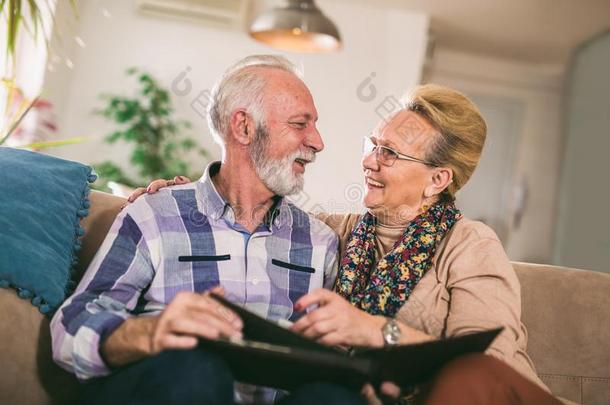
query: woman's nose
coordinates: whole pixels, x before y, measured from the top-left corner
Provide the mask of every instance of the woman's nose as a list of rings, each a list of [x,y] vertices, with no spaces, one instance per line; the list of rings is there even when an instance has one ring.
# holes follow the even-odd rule
[[[362,167],[364,170],[369,169],[367,170],[377,171],[379,170],[379,166],[376,155],[376,150],[374,150],[370,152],[365,152],[362,157]]]

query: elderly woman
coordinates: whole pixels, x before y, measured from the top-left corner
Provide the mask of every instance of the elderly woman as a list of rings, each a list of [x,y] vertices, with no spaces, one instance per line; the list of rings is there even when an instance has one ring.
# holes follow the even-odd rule
[[[405,101],[403,109],[386,122],[381,122],[371,136],[365,138],[362,165],[366,189],[363,202],[368,211],[363,215],[328,215],[323,218],[341,237],[341,263],[334,293],[321,290],[302,297],[295,305],[299,310],[318,303],[319,308],[304,316],[293,326],[294,330],[324,343],[357,346],[381,346],[385,344],[408,343],[448,337],[503,326],[504,330],[486,352],[502,360],[531,381],[546,389],[535,373],[530,359],[526,353],[527,332],[520,320],[520,286],[515,273],[495,233],[485,224],[463,217],[455,203],[455,195],[467,182],[477,166],[486,136],[486,124],[476,106],[461,93],[439,86],[427,85],[416,88]],[[534,385],[525,384],[532,392],[519,392],[520,399],[536,398],[554,401],[548,394]],[[501,399],[494,396],[493,404]]]
[[[526,352],[526,331],[520,320],[520,288],[518,280],[496,234],[485,224],[463,217],[455,203],[455,195],[467,182],[477,166],[486,136],[486,124],[476,106],[461,93],[434,84],[416,88],[405,101],[403,109],[388,120],[381,122],[371,136],[365,138],[362,162],[366,192],[364,196],[365,214],[321,215],[322,219],[338,233],[341,241],[340,267],[334,291],[318,290],[302,297],[294,304],[297,311],[314,305],[318,307],[299,319],[292,327],[294,331],[329,345],[377,347],[390,344],[405,344],[460,335],[501,326],[505,329],[492,344],[485,355],[462,358],[444,368],[419,396],[419,400],[434,403],[557,403],[535,374],[532,363]],[[399,394],[398,387],[387,383],[382,386],[383,393],[396,398]],[[368,385],[363,392],[371,404],[378,401],[372,388]],[[166,182],[151,184],[152,193]],[[176,178],[173,182],[183,182],[185,178]]]

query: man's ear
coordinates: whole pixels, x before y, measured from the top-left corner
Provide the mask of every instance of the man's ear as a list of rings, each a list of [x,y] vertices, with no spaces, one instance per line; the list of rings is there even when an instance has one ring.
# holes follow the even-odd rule
[[[238,144],[245,145],[249,145],[252,141],[254,137],[254,127],[253,122],[251,118],[246,111],[242,109],[239,109],[234,111],[231,115],[230,122],[230,135]]]
[[[439,194],[443,191],[452,183],[453,179],[453,173],[452,169],[444,167],[440,167],[435,169],[432,175],[430,183],[424,190],[424,197],[427,198],[432,197]]]

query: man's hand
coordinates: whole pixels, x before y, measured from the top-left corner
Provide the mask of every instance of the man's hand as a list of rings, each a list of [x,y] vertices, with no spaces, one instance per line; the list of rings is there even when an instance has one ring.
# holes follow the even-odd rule
[[[241,337],[243,324],[240,318],[233,312],[212,298],[208,292],[203,294],[187,292],[181,292],[175,297],[159,316],[153,317],[137,317],[128,319],[103,342],[101,350],[102,355],[109,366],[122,366],[169,349],[187,349],[194,348],[198,343],[199,338],[211,339]],[[209,291],[219,294],[224,295],[222,287],[217,287]]]
[[[312,305],[319,305],[316,309],[300,318],[290,329],[305,336],[314,339],[323,344],[332,345],[379,347],[383,346],[383,340],[381,330],[386,321],[384,317],[371,315],[356,308],[336,293],[323,289],[318,289],[298,299],[295,305],[295,310],[301,311]]]
[[[227,338],[242,337],[241,330],[243,326],[241,319],[233,312],[212,298],[208,293],[202,294],[183,292],[177,295],[157,319],[151,338],[151,353],[155,354],[168,349],[190,349],[196,346],[200,337],[213,340],[223,337]],[[223,294],[222,288],[214,288],[213,292]]]

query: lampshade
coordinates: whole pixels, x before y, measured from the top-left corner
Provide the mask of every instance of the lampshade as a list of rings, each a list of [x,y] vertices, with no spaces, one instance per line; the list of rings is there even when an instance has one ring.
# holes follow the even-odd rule
[[[313,0],[288,0],[286,6],[275,8],[259,15],[253,22],[250,28],[250,36],[259,41],[279,49],[296,52],[311,53],[331,52],[338,50],[341,46],[341,40],[339,32],[336,26],[315,4]]]

